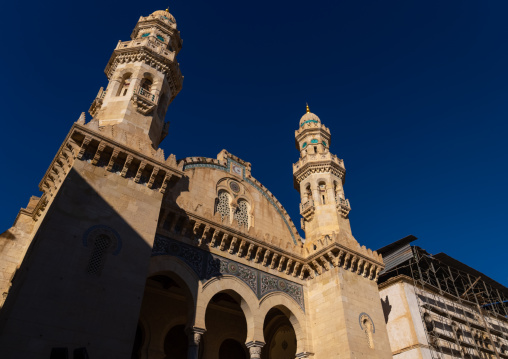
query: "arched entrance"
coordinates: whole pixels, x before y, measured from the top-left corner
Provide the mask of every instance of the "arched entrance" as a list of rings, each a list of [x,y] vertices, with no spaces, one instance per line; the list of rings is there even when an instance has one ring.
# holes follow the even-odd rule
[[[140,314],[140,319],[145,330],[141,338],[137,335],[132,355],[132,359],[164,358],[179,359],[187,359],[189,341],[185,329],[194,312],[194,299],[186,282],[175,273],[167,271],[154,274],[147,279]]]
[[[224,291],[214,295],[209,302],[207,306],[205,315],[206,331],[203,336],[204,342],[204,349],[207,359],[249,359],[248,350],[245,345],[247,334],[247,323],[246,318],[240,304],[242,299],[238,294],[232,291]]]
[[[177,359],[187,359],[188,343],[187,335],[185,333],[185,325],[176,325],[167,332],[164,344],[164,353],[166,358]]]
[[[273,308],[268,311],[264,321],[263,331],[266,344],[263,348],[262,353],[262,359],[295,359],[297,348],[297,340],[295,331],[288,317],[280,310],[276,308]]]
[[[219,351],[219,359],[249,359],[248,354],[244,345],[233,339],[227,339],[222,342]]]

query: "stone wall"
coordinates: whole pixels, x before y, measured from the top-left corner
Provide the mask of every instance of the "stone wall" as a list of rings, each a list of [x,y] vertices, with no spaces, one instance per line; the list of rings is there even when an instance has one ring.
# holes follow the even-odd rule
[[[8,297],[1,314],[0,322],[2,358],[48,358],[53,347],[67,347],[71,351],[79,347],[86,347],[91,357],[127,357],[132,347],[144,286],[162,198],[161,193],[83,161],[76,161],[72,169],[62,184],[31,245],[13,284],[12,294]]]
[[[308,304],[312,331],[314,359],[342,358],[391,358],[391,351],[376,283],[346,269],[340,268],[332,268],[308,283]],[[361,321],[364,317],[373,324],[372,335],[373,347],[369,346],[369,341]]]

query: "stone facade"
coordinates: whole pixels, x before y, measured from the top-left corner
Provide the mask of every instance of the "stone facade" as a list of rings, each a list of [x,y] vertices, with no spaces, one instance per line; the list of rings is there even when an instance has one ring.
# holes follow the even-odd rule
[[[0,350],[3,358],[64,358],[67,353],[98,358],[278,358],[388,358],[392,355],[377,286],[377,279],[384,265],[380,254],[359,245],[351,233],[349,218],[350,204],[344,195],[345,163],[329,152],[331,133],[308,108],[294,136],[301,159],[293,166],[295,187],[301,194],[302,225],[307,239],[301,238],[286,210],[267,188],[252,176],[251,164],[223,150],[216,158],[192,157],[176,161],[174,155],[166,156],[159,145],[167,133],[169,123],[164,123],[166,110],[183,85],[176,57],[182,44],[174,17],[167,11],[157,11],[139,20],[128,42],[119,42],[105,70],[110,84],[99,92],[89,111],[93,118],[88,122],[84,113],[72,127],[40,184],[41,198],[32,198],[26,209],[21,210],[12,228],[0,236],[0,287],[3,297],[0,313]]]

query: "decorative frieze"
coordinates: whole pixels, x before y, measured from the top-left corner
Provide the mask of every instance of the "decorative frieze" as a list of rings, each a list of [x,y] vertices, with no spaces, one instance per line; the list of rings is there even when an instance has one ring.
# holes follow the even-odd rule
[[[304,311],[303,285],[272,275],[259,270],[211,253],[168,237],[157,235],[152,250],[152,256],[168,255],[177,257],[185,262],[198,276],[203,281],[222,275],[232,275],[240,279],[247,284],[259,299],[268,294],[274,292],[284,292],[294,299]]]

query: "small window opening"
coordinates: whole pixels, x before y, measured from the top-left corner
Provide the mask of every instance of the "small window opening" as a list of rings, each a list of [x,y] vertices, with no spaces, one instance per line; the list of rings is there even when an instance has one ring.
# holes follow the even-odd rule
[[[318,153],[317,148],[317,146],[314,146],[314,153],[317,154]]]
[[[321,199],[323,205],[326,204],[326,184],[324,182],[320,182],[318,186],[319,186],[320,195]]]
[[[146,90],[150,92],[153,84],[151,80],[149,79],[143,79],[142,84],[141,82],[141,87]]]
[[[128,75],[124,76],[124,77],[121,83],[117,96],[124,96],[127,94],[131,81],[131,77],[129,73]]]
[[[87,273],[92,275],[99,276],[102,272],[105,262],[108,248],[111,246],[111,240],[108,236],[104,235],[100,235],[95,239],[94,244],[90,258],[88,264],[86,271]]]

